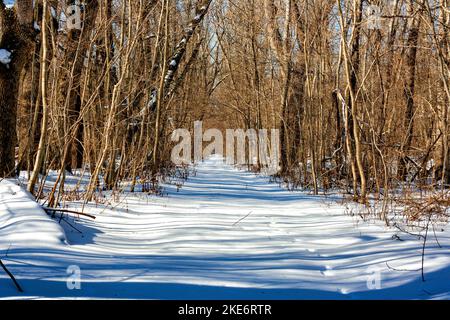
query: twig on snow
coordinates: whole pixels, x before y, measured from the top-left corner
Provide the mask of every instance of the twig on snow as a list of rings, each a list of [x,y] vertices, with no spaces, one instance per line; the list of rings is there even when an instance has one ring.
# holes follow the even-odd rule
[[[20,292],[24,292],[23,290],[13,275],[6,267],[3,263],[1,259],[0,260],[0,265],[7,274],[11,279],[18,290]]]
[[[235,222],[232,226],[235,226],[236,225],[249,216],[252,212],[251,210],[247,215]]]

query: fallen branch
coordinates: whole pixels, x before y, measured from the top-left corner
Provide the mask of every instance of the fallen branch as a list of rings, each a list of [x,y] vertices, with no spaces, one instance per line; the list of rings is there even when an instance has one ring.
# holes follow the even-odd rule
[[[95,216],[84,213],[79,212],[65,209],[54,208],[42,207],[47,213],[52,212],[59,212],[63,213],[79,215],[91,218],[92,219],[96,219],[96,217]]]
[[[391,270],[405,272],[417,272],[422,270],[421,268],[417,269],[401,269],[395,268],[389,265],[388,262],[385,262],[386,266]]]
[[[6,267],[3,263],[1,259],[0,260],[0,264],[3,269],[8,275],[11,279],[15,285],[19,292],[24,292],[23,290],[13,275]]]
[[[252,212],[251,210],[247,215],[237,221],[232,225],[233,227],[249,216]]]

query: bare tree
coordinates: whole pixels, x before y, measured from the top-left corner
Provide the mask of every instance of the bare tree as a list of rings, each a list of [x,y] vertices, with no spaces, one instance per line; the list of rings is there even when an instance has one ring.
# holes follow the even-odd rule
[[[14,8],[6,8],[4,2],[0,0],[0,49],[4,58],[0,64],[0,112],[2,115],[2,123],[0,127],[0,177],[14,176],[15,160],[16,131],[17,111],[17,101],[20,84],[20,75],[24,66],[30,58],[30,54],[33,50],[33,42],[35,34],[33,27],[33,11],[32,0],[17,0]]]

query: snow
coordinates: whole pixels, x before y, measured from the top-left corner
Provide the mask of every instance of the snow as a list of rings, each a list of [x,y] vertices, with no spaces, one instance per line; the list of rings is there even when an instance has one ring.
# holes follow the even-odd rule
[[[201,14],[197,14],[194,18],[193,20],[197,22],[201,19]]]
[[[52,17],[54,18],[58,18],[57,17],[56,9],[54,7],[50,7]]]
[[[8,0],[4,1],[4,2],[7,8],[12,8],[14,6],[15,0]]]
[[[36,31],[40,31],[41,30],[39,25],[35,20],[34,24],[34,28]]]
[[[7,65],[8,64],[11,62],[11,52],[5,49],[0,49],[0,63]]]
[[[2,180],[0,183],[0,249],[11,248],[28,248],[31,243],[33,247],[60,245],[66,242],[64,230],[59,225],[54,223],[33,199],[33,196],[12,180]]]
[[[399,233],[403,241],[392,239],[397,230],[386,229],[381,222],[363,222],[360,218],[347,215],[340,196],[312,196],[304,192],[289,192],[270,182],[268,178],[223,164],[222,157],[214,156],[196,167],[196,174],[191,176],[181,188],[170,184],[164,185],[164,197],[159,197],[137,193],[126,193],[116,200],[106,194],[105,205],[92,203],[85,206],[85,212],[96,215],[97,220],[83,219],[69,221],[80,230],[82,234],[63,223],[69,245],[62,241],[62,232],[58,224],[49,220],[27,194],[11,182],[5,181],[0,184],[0,257],[24,288],[25,294],[19,294],[4,274],[0,273],[0,298],[124,298],[173,299],[450,299],[450,233],[448,227],[442,232],[436,230],[441,247],[431,238],[426,246],[425,273],[426,281],[422,283],[420,271],[422,242]],[[81,274],[81,290],[69,290],[66,282],[70,274],[66,273],[70,266],[79,266]],[[13,230],[34,230],[16,237],[11,234]],[[72,202],[70,208],[81,211],[82,203]],[[26,215],[32,221],[25,229],[17,223],[27,223]],[[77,176],[72,178],[67,182],[75,184]],[[373,282],[373,276],[381,281]]]

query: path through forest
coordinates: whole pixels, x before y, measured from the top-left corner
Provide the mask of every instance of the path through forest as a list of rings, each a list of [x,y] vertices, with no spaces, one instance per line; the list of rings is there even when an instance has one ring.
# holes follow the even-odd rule
[[[25,294],[19,294],[5,275],[0,273],[0,297],[49,297],[191,299],[268,299],[319,298],[330,299],[383,298],[450,298],[450,231],[439,232],[440,248],[434,240],[429,240],[425,266],[427,282],[422,283],[419,271],[396,271],[391,269],[414,270],[420,268],[421,254],[421,241],[401,235],[403,241],[392,239],[395,230],[386,230],[381,223],[367,223],[346,213],[338,198],[308,195],[307,193],[286,191],[264,177],[223,164],[222,158],[216,156],[199,165],[196,171],[179,191],[176,185],[164,185],[166,195],[162,197],[148,196],[141,193],[122,195],[118,203],[111,202],[109,207],[90,205],[86,211],[97,216],[95,221],[87,220],[71,221],[82,235],[63,222],[68,244],[60,241],[49,241],[36,232],[31,232],[25,237],[17,237],[17,232],[24,232],[25,228],[15,228],[14,220],[0,221],[0,255],[25,289]],[[81,290],[68,290],[66,283],[68,266],[78,266],[81,272]],[[4,191],[0,198],[0,213],[9,209],[19,213],[26,201],[17,201],[13,206]],[[38,222],[29,227],[36,228],[45,224]],[[70,206],[78,210],[80,206],[75,203]]]

